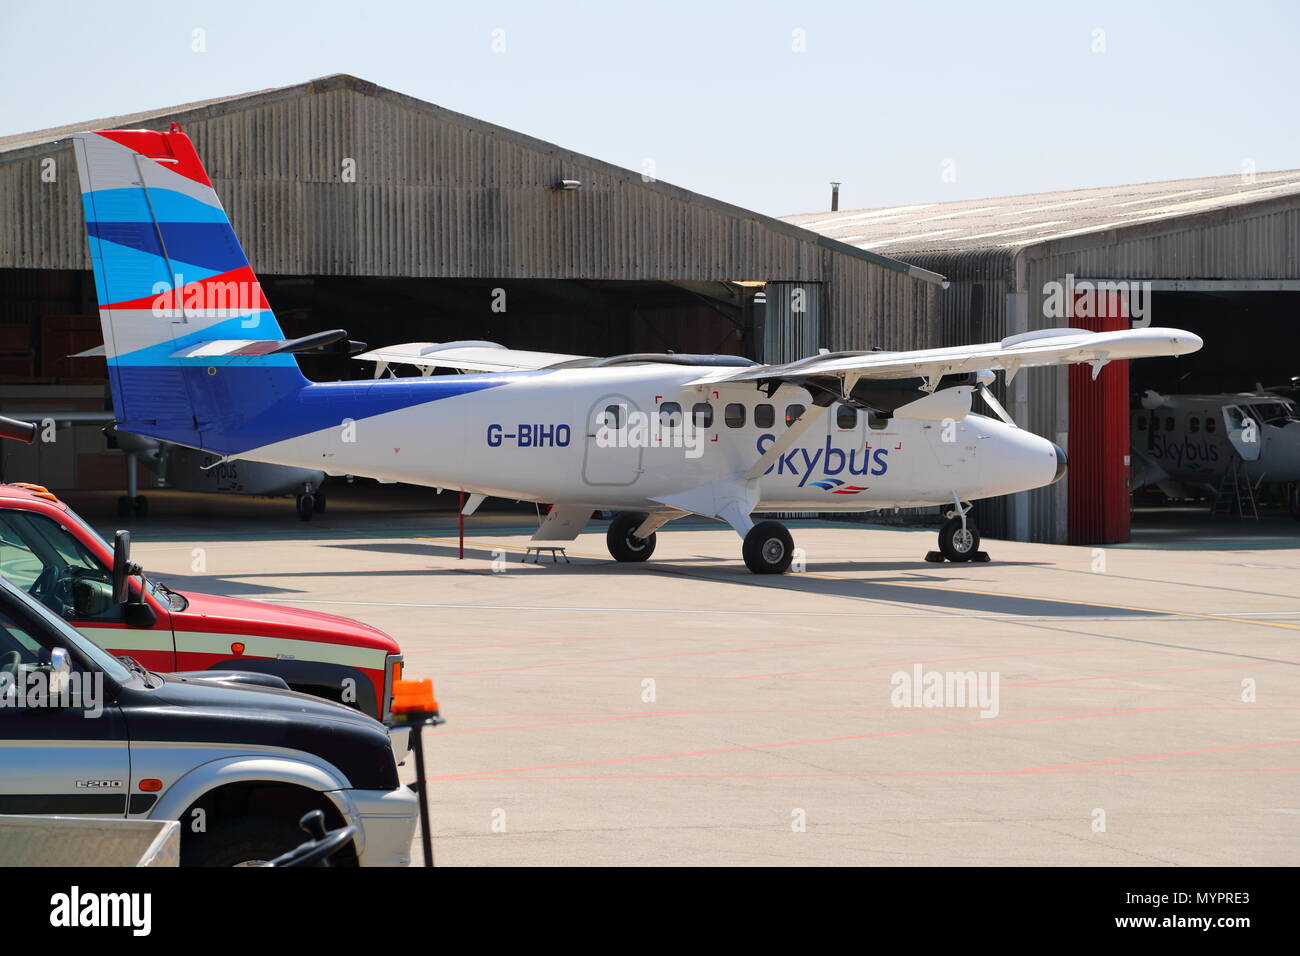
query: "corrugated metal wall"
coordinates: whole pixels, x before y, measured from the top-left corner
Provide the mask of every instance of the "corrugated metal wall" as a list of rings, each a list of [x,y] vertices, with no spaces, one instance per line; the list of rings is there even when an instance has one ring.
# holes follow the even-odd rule
[[[789,362],[816,353],[823,343],[824,289],[821,283],[782,282],[768,282],[765,288],[766,298],[766,310],[763,331],[762,360],[768,363]]]
[[[1300,199],[1292,196],[1066,239],[1022,250],[1004,248],[957,253],[896,253],[897,257],[949,277],[950,287],[941,294],[940,340],[944,344],[991,341],[1016,332],[1064,325],[1067,321],[1043,314],[1044,288],[1049,281],[1063,282],[1067,273],[1079,277],[1115,279],[1300,279]],[[1070,477],[1056,485],[977,506],[977,522],[992,537],[1004,532],[1031,541],[1066,542]],[[1068,373],[1063,369],[1028,369],[1018,376],[1004,400],[1021,426],[1067,446],[1069,431]],[[1173,322],[1155,314],[1152,323]],[[1019,314],[1013,304],[1021,298]]]
[[[256,269],[265,274],[629,280],[767,280],[816,283],[826,288],[818,346],[886,339],[903,347],[928,341],[934,286],[806,231],[630,172],[351,78],[336,77],[295,88],[258,94],[147,120],[156,129],[177,118],[191,134]],[[0,268],[88,269],[73,157],[66,142],[0,152]],[[41,182],[42,159],[56,162],[57,182]],[[579,179],[583,187],[568,192],[549,188],[562,179]]]

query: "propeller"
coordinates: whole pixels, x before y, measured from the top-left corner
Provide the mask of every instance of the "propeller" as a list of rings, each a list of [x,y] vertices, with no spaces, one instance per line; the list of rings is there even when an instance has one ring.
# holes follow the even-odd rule
[[[995,379],[992,372],[981,372],[978,376],[975,389],[997,417],[1010,426],[1018,428],[1017,424],[994,394],[989,390],[988,385]]]

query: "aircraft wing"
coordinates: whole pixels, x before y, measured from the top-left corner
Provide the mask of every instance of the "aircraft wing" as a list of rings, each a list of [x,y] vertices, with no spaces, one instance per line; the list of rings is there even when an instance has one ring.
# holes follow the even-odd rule
[[[1201,348],[1203,340],[1190,332],[1168,328],[1140,328],[1106,332],[1093,332],[1075,329],[1051,329],[1014,335],[995,343],[899,352],[846,352],[828,353],[785,364],[719,369],[686,384],[694,385],[803,379],[829,376],[876,379],[924,378],[933,386],[945,375],[1003,369],[1010,380],[1021,367],[1083,363],[1092,364],[1094,379],[1102,366],[1111,360],[1188,354]]]
[[[568,354],[509,349],[499,344],[485,341],[458,341],[446,343],[408,343],[378,348],[353,356],[356,360],[377,362],[381,369],[390,364],[412,365],[421,369],[446,368],[478,372],[503,372],[540,369],[558,363],[588,357]]]

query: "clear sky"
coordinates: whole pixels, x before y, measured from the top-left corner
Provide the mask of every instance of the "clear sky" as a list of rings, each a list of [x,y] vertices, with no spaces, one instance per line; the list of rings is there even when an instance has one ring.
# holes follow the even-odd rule
[[[842,209],[1241,172],[1247,160],[1259,171],[1299,167],[1300,2],[938,2],[934,3],[764,2],[416,2],[373,0],[183,2],[0,0],[0,135],[294,83],[340,71],[639,171],[651,159],[658,178],[773,215],[828,209],[830,180],[843,180]]]

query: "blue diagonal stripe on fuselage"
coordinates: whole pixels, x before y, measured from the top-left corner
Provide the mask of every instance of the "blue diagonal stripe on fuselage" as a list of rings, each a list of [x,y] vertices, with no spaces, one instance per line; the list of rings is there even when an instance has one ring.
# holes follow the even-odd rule
[[[141,366],[118,366],[112,370],[117,388],[127,397],[126,408],[136,419],[121,423],[124,430],[222,454],[236,456],[267,445],[382,414],[510,384],[525,377],[550,373],[546,370],[521,372],[436,376],[424,378],[309,383],[296,368],[243,365],[224,365],[210,375],[206,366],[189,364],[164,368]],[[139,400],[132,402],[130,397],[144,395],[163,380],[182,385],[199,404],[192,420],[140,421]]]

